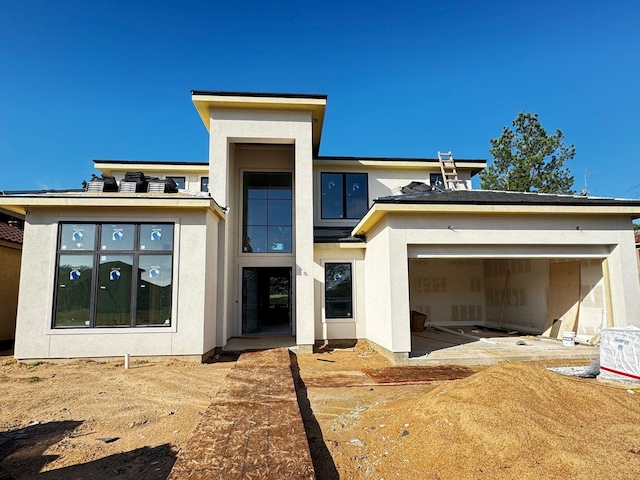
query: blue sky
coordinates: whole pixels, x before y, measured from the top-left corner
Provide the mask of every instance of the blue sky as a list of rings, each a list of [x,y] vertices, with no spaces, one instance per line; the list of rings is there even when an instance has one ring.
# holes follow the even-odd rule
[[[587,187],[593,195],[640,198],[640,1],[507,1],[336,2],[100,1],[0,1],[0,190],[77,187],[94,172],[92,159],[207,161],[208,135],[190,100],[191,89],[272,92],[324,93],[329,95],[320,154],[325,155],[436,157],[437,150],[452,150],[456,158],[489,158],[489,139],[498,137],[521,110],[538,113],[548,133],[561,128],[568,144],[575,144],[578,156],[568,164],[575,177],[575,190]]]

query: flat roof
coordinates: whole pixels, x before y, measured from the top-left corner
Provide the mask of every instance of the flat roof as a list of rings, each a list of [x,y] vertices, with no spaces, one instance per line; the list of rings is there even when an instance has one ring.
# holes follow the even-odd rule
[[[325,94],[313,94],[291,93],[258,92],[241,92],[229,91],[207,90],[192,90],[191,95],[203,95],[226,96],[237,96],[263,98],[296,98],[300,99],[303,98],[322,99],[326,100],[329,96]]]
[[[134,165],[138,164],[143,165],[147,164],[152,165],[204,165],[208,166],[210,162],[206,161],[180,161],[158,160],[121,160],[99,159],[94,159],[93,163],[121,164],[126,165],[130,164]]]
[[[139,208],[143,209],[152,208],[196,208],[211,209],[221,218],[225,218],[225,211],[211,196],[202,194],[174,193],[170,194],[162,193],[106,192],[81,192],[31,193],[33,192],[0,196],[0,206],[3,210],[22,215],[28,214],[29,209],[36,207],[41,208],[85,208],[89,207],[96,211],[103,208]]]

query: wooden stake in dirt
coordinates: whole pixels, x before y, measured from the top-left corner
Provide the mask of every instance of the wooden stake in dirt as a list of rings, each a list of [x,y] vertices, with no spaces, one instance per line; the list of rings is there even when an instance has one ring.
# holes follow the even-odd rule
[[[503,292],[500,311],[497,328],[499,329],[501,325],[501,322],[503,315],[506,299],[507,288],[508,288],[510,276],[510,270],[507,270],[506,275],[505,286]]]

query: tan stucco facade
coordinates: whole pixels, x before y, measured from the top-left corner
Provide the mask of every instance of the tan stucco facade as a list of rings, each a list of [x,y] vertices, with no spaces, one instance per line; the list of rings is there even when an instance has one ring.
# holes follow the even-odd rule
[[[129,354],[135,356],[152,356],[175,355],[202,358],[211,353],[218,342],[216,328],[216,296],[209,293],[217,289],[218,276],[217,231],[220,217],[214,209],[208,207],[209,200],[204,200],[198,208],[181,208],[175,205],[172,209],[154,207],[142,208],[86,207],[78,206],[60,212],[60,208],[29,206],[24,235],[23,260],[16,332],[15,355],[17,359],[46,358],[111,357]],[[163,326],[139,328],[52,328],[52,318],[56,271],[56,253],[59,222],[85,222],[108,223],[147,222],[175,222],[173,267],[174,277],[172,296],[172,319],[179,319],[167,327]],[[108,197],[102,197],[103,205],[108,203]],[[82,199],[74,202],[82,206]],[[56,203],[54,199],[49,199],[49,203]]]
[[[3,305],[0,309],[0,341],[6,341],[14,339],[18,299],[21,258],[21,245],[10,242],[5,242],[0,240],[0,305]]]

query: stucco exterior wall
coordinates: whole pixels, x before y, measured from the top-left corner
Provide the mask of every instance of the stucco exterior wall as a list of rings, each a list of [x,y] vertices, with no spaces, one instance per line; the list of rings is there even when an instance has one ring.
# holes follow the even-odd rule
[[[234,144],[257,144],[292,145],[293,150],[294,190],[294,250],[293,279],[295,291],[295,335],[297,345],[312,345],[314,341],[314,325],[312,320],[314,311],[313,252],[313,186],[312,163],[312,116],[310,111],[275,111],[210,109],[210,142],[209,146],[210,174],[209,191],[218,204],[226,206],[233,202],[232,197],[236,192]],[[234,222],[225,222],[225,256],[228,260],[225,281],[232,285],[239,265],[234,264]],[[233,310],[234,295],[232,287],[227,287],[224,297],[226,302],[226,320],[231,335],[237,330],[237,313]]]
[[[410,313],[409,302],[408,269],[406,243],[402,238],[402,232],[395,231],[389,223],[388,219],[383,219],[370,233],[367,237],[367,249],[365,253],[365,292],[367,309],[366,326],[366,338],[390,352],[408,353],[411,349],[411,344],[409,324]]]
[[[9,340],[14,339],[18,298],[20,272],[21,258],[21,250],[19,245],[4,246],[0,244],[0,341]]]
[[[20,285],[21,293],[18,309],[18,320],[16,332],[15,355],[18,359],[42,358],[107,357],[129,354],[135,356],[178,355],[204,355],[215,342],[211,330],[204,325],[208,317],[207,308],[212,305],[207,298],[207,283],[215,272],[207,272],[207,267],[215,269],[215,261],[208,257],[214,252],[207,244],[207,227],[211,228],[210,236],[215,235],[216,222],[208,221],[205,209],[194,212],[156,209],[135,212],[111,209],[86,211],[70,209],[62,215],[59,211],[44,209],[32,209],[25,225],[24,246],[24,260]],[[172,323],[171,327],[58,329],[51,328],[56,264],[56,249],[59,221],[122,222],[151,221],[175,222],[172,306]]]

